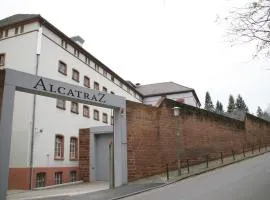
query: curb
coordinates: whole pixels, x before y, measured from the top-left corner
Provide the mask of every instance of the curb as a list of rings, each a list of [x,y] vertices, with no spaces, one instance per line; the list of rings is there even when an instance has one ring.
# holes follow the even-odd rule
[[[170,182],[166,183],[163,184],[158,186],[152,187],[142,190],[123,195],[119,197],[112,198],[109,200],[116,200],[124,198],[135,195],[149,191],[160,188],[165,187],[165,186],[173,184],[182,180],[190,178],[207,172],[213,171],[220,168],[225,167],[229,165],[230,165],[241,162],[255,157],[263,155],[267,153],[269,153],[269,151],[265,151],[267,152],[264,152],[247,157],[237,160],[236,160],[232,162],[221,165],[211,168],[209,168],[203,171],[197,172],[193,174],[189,174],[191,175],[185,177],[181,177],[177,179]]]

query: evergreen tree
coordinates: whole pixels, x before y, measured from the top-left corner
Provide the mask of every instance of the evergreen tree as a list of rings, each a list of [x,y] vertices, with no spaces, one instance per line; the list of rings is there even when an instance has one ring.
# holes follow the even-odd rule
[[[235,106],[237,110],[242,111],[248,112],[248,108],[245,103],[243,99],[240,94],[239,94],[236,100]]]
[[[263,116],[263,112],[261,108],[259,107],[261,106],[258,106],[257,111],[257,117],[261,117],[260,118]]]
[[[229,101],[227,109],[227,112],[230,113],[234,111],[235,109],[235,103],[234,98],[231,94],[229,97]]]
[[[218,113],[220,114],[224,112],[223,110],[223,106],[221,102],[217,101],[215,110],[217,114]]]
[[[214,110],[214,106],[211,99],[210,93],[208,91],[206,92],[205,101],[205,107],[204,108],[209,111],[213,111]]]

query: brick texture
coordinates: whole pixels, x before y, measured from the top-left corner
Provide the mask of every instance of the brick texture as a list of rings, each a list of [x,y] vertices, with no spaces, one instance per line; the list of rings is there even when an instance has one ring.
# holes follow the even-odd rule
[[[244,122],[236,120],[210,112],[166,99],[158,108],[132,102],[127,102],[127,118],[128,140],[128,179],[130,181],[164,172],[167,163],[171,169],[176,168],[177,164],[177,139],[181,145],[178,146],[180,153],[180,157],[184,166],[188,158],[190,164],[195,164],[205,161],[207,155],[209,159],[214,159],[219,158],[221,151],[225,157],[233,154],[231,152],[240,153],[243,151],[250,151],[252,147],[257,148],[270,144],[270,123],[249,114],[248,113]],[[179,117],[174,117],[172,108],[175,106],[181,107],[181,113]],[[176,136],[177,128],[177,123],[179,123],[180,131],[180,137]]]
[[[88,128],[86,129],[80,129],[79,132],[79,164],[80,176],[80,180],[83,180],[84,182],[88,182],[90,181],[89,177],[90,177],[89,165],[90,157],[90,145],[89,147],[90,141],[90,129]]]

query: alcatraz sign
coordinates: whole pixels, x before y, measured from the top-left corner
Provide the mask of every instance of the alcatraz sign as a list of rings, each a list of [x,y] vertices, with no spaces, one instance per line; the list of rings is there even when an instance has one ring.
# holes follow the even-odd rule
[[[89,101],[99,102],[102,103],[106,103],[105,99],[105,94],[100,93],[92,94],[87,92],[69,88],[63,87],[64,86],[55,85],[51,83],[45,84],[43,79],[41,78],[40,78],[37,83],[33,86],[33,88],[40,91],[41,90],[45,92],[56,93],[60,94],[65,96],[72,97]]]

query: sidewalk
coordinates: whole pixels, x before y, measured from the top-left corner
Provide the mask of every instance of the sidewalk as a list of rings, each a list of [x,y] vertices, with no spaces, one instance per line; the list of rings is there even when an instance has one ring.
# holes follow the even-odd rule
[[[167,175],[168,174],[164,173],[135,181],[121,187],[113,189],[107,189],[110,187],[103,182],[98,183],[85,183],[76,185],[66,186],[59,188],[48,189],[39,191],[30,191],[22,193],[16,194],[9,193],[7,200],[25,200],[32,199],[55,200],[85,200],[89,199],[94,200],[114,200],[140,193],[146,191],[165,186],[189,177],[195,176],[224,166],[242,161],[268,152],[265,148],[262,148],[260,152],[256,149],[253,154],[250,152],[246,152],[245,156],[242,154],[235,155],[235,161],[232,156],[224,158],[222,164],[221,159],[213,161],[209,161],[208,166],[204,163],[197,165],[191,166],[188,174],[188,168],[181,168],[182,175],[177,177],[177,171],[169,171],[169,180],[167,180]]]

